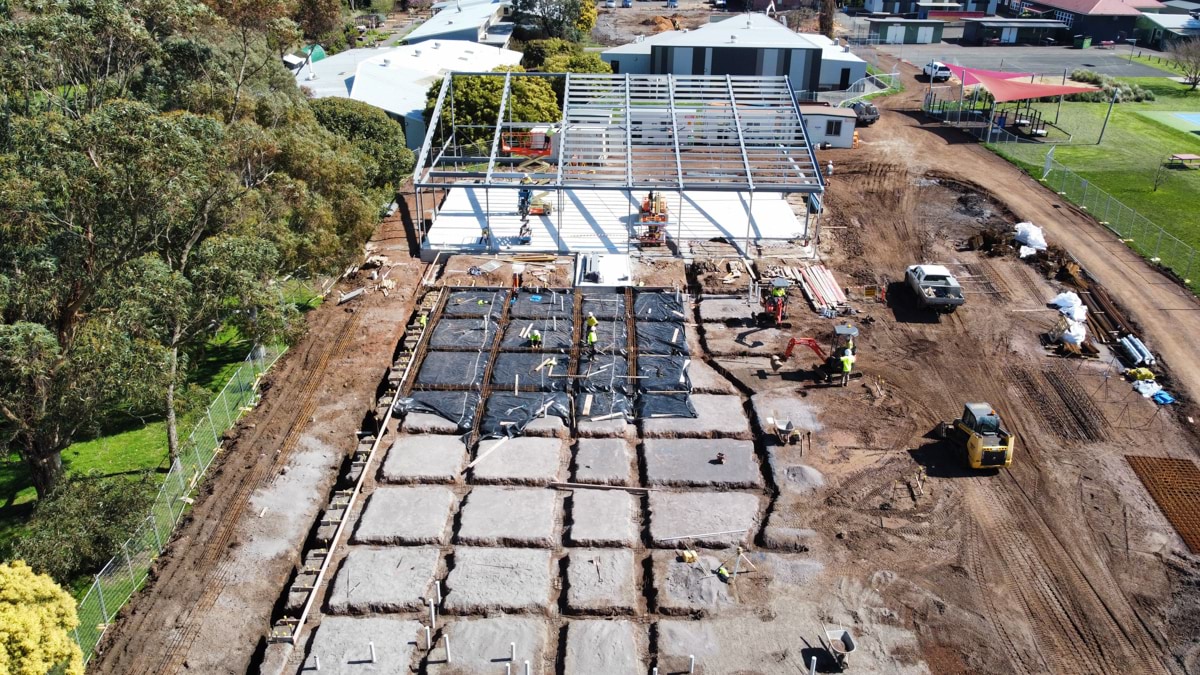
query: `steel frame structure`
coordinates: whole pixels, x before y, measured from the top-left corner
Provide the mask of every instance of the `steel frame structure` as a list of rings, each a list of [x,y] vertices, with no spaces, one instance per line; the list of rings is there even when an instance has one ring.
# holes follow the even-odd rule
[[[495,72],[463,72],[445,77],[428,125],[428,132],[417,155],[413,177],[419,232],[425,233],[426,193],[456,187],[483,189],[490,216],[490,188],[519,189],[527,176],[542,190],[556,192],[560,219],[564,189],[619,190],[631,196],[650,191],[676,192],[715,191],[748,193],[752,208],[754,192],[821,194],[825,184],[787,77],[676,75],[610,75]],[[498,117],[493,124],[457,125],[454,107],[454,80],[463,77],[487,77],[502,81]],[[514,88],[522,78],[551,77],[563,82],[562,119],[513,122]],[[548,127],[555,136],[554,151],[541,165],[520,167],[529,157],[504,155],[499,148],[503,133]],[[746,246],[749,250],[750,218],[748,210]],[[490,218],[485,227],[491,249]]]

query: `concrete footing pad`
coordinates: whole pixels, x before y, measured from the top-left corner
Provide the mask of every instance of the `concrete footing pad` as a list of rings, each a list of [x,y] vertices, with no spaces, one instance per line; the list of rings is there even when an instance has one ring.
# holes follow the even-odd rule
[[[410,671],[420,625],[417,621],[392,618],[370,617],[325,617],[317,628],[302,667],[301,672],[316,672],[316,659],[320,661],[321,674],[349,675],[364,673],[401,673]],[[372,643],[374,647],[374,662],[371,651]]]
[[[633,425],[626,422],[624,418],[615,418],[613,419],[593,421],[585,419],[578,419],[576,423],[579,436],[583,438],[604,438],[609,437],[632,438],[636,437],[636,429]]]
[[[498,616],[493,618],[454,620],[442,629],[444,635],[449,636],[452,650],[452,663],[448,664],[440,661],[441,648],[435,646],[432,660],[427,662],[426,672],[432,675],[494,675],[504,672],[505,664],[511,664],[512,675],[524,675],[524,662],[529,661],[531,675],[553,673],[553,668],[545,669],[548,631],[547,621],[541,619],[510,616]],[[516,657],[510,661],[515,647]]]
[[[753,540],[758,526],[760,499],[756,494],[732,492],[688,491],[684,492],[651,492],[649,498],[650,520],[650,533],[654,546],[664,548],[695,546],[722,548],[743,544]],[[744,530],[727,534],[715,534],[734,530]]]
[[[542,549],[522,549],[457,547],[452,554],[452,568],[446,580],[447,593],[443,599],[443,607],[446,612],[454,614],[482,614],[496,612],[545,611],[550,601],[552,574],[552,553]]]
[[[716,571],[723,561],[716,555],[702,553],[696,563],[681,562],[674,551],[655,551],[652,555],[652,568],[654,595],[658,611],[663,614],[685,616],[707,616],[733,604],[728,585],[716,576]]]
[[[575,489],[570,496],[571,524],[567,537],[572,545],[583,546],[632,546],[638,542],[637,497],[620,490]]]
[[[471,470],[477,483],[538,485],[543,486],[561,479],[566,455],[564,442],[559,439],[521,436],[512,438],[484,441],[480,443],[475,456],[483,459]]]
[[[465,464],[466,451],[460,437],[451,435],[401,435],[391,446],[383,463],[380,475],[383,481],[398,483],[449,483],[456,479]]]
[[[411,434],[435,434],[454,435],[460,433],[457,424],[437,415],[426,413],[411,412],[406,414],[403,425],[403,430]]]
[[[703,487],[762,488],[763,480],[752,442],[728,439],[648,439],[644,445],[644,452],[647,481],[648,485]],[[717,454],[724,454],[723,463],[717,463]]]
[[[626,620],[581,620],[570,622],[567,629],[567,642],[565,656],[565,673],[613,673],[642,673],[647,671],[642,655],[647,636],[645,628]]]
[[[622,438],[605,438],[601,439],[580,439],[575,452],[573,477],[575,482],[612,485],[628,485],[631,475],[633,450],[630,444]]]
[[[642,422],[644,436],[648,438],[717,438],[721,437],[751,439],[750,427],[740,398],[736,396],[701,394],[694,394],[690,397],[697,414],[697,418],[659,418],[647,419]]]
[[[738,393],[732,383],[714,369],[713,367],[693,356],[692,360],[688,367],[688,375],[694,392],[700,394],[710,394],[733,395]],[[700,352],[692,352],[697,355]]]
[[[454,494],[449,488],[436,486],[423,486],[403,487],[385,486],[377,489],[371,494],[352,539],[353,544],[446,544],[447,523],[455,500]]]
[[[704,323],[705,344],[710,354],[718,356],[767,355],[782,354],[793,334],[790,329],[764,328],[749,326],[730,327],[716,323]]]
[[[761,303],[756,300],[750,302],[746,296],[737,298],[718,298],[704,299],[699,302],[699,313],[702,322],[724,323],[728,322],[752,324],[757,314],[763,311]]]
[[[394,613],[421,609],[431,592],[441,557],[439,549],[431,547],[392,547],[380,548],[350,547],[335,579],[328,601],[329,611],[336,614]]]
[[[625,549],[571,549],[568,555],[567,582],[567,605],[570,611],[581,614],[596,614],[605,615],[634,613],[638,607],[640,595],[637,582],[639,570],[632,551]]]
[[[473,489],[467,496],[463,507],[457,539],[457,543],[490,546],[530,546],[553,547],[557,541],[557,494],[552,490],[541,488],[513,488],[480,486]]]

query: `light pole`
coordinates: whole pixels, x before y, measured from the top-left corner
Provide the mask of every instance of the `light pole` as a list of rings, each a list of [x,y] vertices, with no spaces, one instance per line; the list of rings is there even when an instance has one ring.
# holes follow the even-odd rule
[[[1136,39],[1127,39],[1127,42],[1130,46],[1129,64],[1132,64],[1132,60],[1134,56],[1136,41]]]

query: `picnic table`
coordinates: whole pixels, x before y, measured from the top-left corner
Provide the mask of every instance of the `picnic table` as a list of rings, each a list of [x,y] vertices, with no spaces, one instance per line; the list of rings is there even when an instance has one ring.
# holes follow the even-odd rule
[[[1167,163],[1171,166],[1179,166],[1187,168],[1196,168],[1196,163],[1200,161],[1200,155],[1184,153],[1172,154]]]

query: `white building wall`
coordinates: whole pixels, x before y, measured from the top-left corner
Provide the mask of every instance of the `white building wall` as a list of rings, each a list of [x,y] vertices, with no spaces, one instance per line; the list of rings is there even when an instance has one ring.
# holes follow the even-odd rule
[[[823,143],[828,143],[835,148],[851,148],[853,144],[853,136],[855,128],[855,118],[828,116],[811,113],[803,115],[806,135],[812,145],[817,145]],[[837,134],[828,133],[829,121],[841,121],[841,132]]]
[[[849,53],[829,50],[824,50],[822,58],[818,90],[841,89],[841,71],[846,68],[850,69],[849,83],[852,84],[866,76],[867,68],[866,62]],[[843,54],[848,58],[837,58]]]
[[[614,54],[602,54],[600,58],[611,65],[616,64],[614,71],[620,74],[651,74],[651,59],[650,54],[622,54],[618,53]]]

